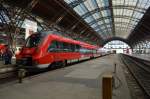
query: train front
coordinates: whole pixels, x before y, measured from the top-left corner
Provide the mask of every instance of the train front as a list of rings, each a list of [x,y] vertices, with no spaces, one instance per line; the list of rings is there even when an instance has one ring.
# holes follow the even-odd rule
[[[32,71],[39,69],[37,68],[38,62],[43,53],[42,52],[42,48],[41,50],[43,39],[44,39],[44,35],[43,35],[39,33],[35,34],[33,34],[27,38],[25,45],[22,47],[21,51],[17,54],[16,55],[16,63],[18,67],[18,68],[22,68],[27,70],[29,71],[33,70]]]

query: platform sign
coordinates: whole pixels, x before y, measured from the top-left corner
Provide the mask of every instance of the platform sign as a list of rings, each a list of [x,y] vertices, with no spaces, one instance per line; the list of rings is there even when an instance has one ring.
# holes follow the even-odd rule
[[[36,32],[37,32],[37,22],[32,21],[27,19],[26,18],[24,22],[25,24],[25,30],[26,28],[25,39],[26,39],[32,34]]]

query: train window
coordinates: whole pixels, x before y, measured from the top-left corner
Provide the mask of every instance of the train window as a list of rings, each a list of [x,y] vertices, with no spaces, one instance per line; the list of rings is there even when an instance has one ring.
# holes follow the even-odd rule
[[[80,48],[80,46],[79,45],[75,45],[76,49],[75,47],[75,52],[79,52]]]
[[[51,41],[53,42],[49,45],[48,50],[48,52],[53,52],[57,51],[58,47],[58,42],[56,41]]]
[[[68,51],[71,52],[72,52],[71,45],[72,47],[72,45],[68,43]]]
[[[64,42],[57,42],[58,46],[59,53],[60,52],[62,52],[64,48],[63,43]]]
[[[38,46],[38,45],[42,40],[45,36],[44,36],[40,34],[34,34],[30,36],[29,36],[26,42],[25,46],[28,47],[34,47]]]
[[[80,48],[80,53],[86,53],[86,49],[84,48]]]
[[[97,52],[97,50],[93,50],[93,53],[96,54]]]
[[[93,50],[85,48],[80,48],[80,51],[79,49],[80,53],[86,54],[90,54],[94,52],[92,52]]]
[[[63,50],[68,52],[69,50],[70,52],[70,44],[64,42],[63,45]]]
[[[75,45],[74,44],[70,44],[71,51],[74,52],[75,50]]]

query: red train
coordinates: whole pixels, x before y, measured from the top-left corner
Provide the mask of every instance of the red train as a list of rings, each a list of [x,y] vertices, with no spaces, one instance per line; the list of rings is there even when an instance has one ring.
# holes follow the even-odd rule
[[[68,63],[82,60],[95,57],[100,56],[100,53],[97,52],[98,46],[91,45],[86,43],[74,40],[53,34],[55,32],[41,32],[43,33],[39,33],[33,34],[27,39],[25,44],[21,51],[16,56],[16,61],[18,66],[22,66],[20,67],[23,68],[30,70],[33,70],[45,68],[50,68],[54,66],[66,66]]]

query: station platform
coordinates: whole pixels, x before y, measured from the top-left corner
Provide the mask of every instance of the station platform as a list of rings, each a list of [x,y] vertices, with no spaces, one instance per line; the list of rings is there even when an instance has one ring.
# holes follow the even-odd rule
[[[7,83],[0,85],[0,98],[3,99],[102,99],[102,78],[104,74],[111,73],[114,71],[114,63],[118,64],[117,65],[117,75],[121,81],[121,83],[122,83],[120,87],[116,89],[113,89],[113,94],[112,99],[131,99],[130,93],[127,84],[123,70],[121,67],[122,64],[120,63],[118,58],[117,55],[109,55],[95,59],[94,59],[80,63],[63,68],[58,69],[47,72],[30,77],[24,78],[23,83],[19,84],[18,81],[15,81]]]
[[[3,78],[4,78],[12,76],[12,73],[15,69],[15,62],[16,64],[15,59],[12,59],[12,64],[9,64],[5,65],[3,60],[0,60],[0,79]]]
[[[141,59],[145,60],[150,61],[150,54],[126,54],[128,55],[139,58],[140,59]]]

